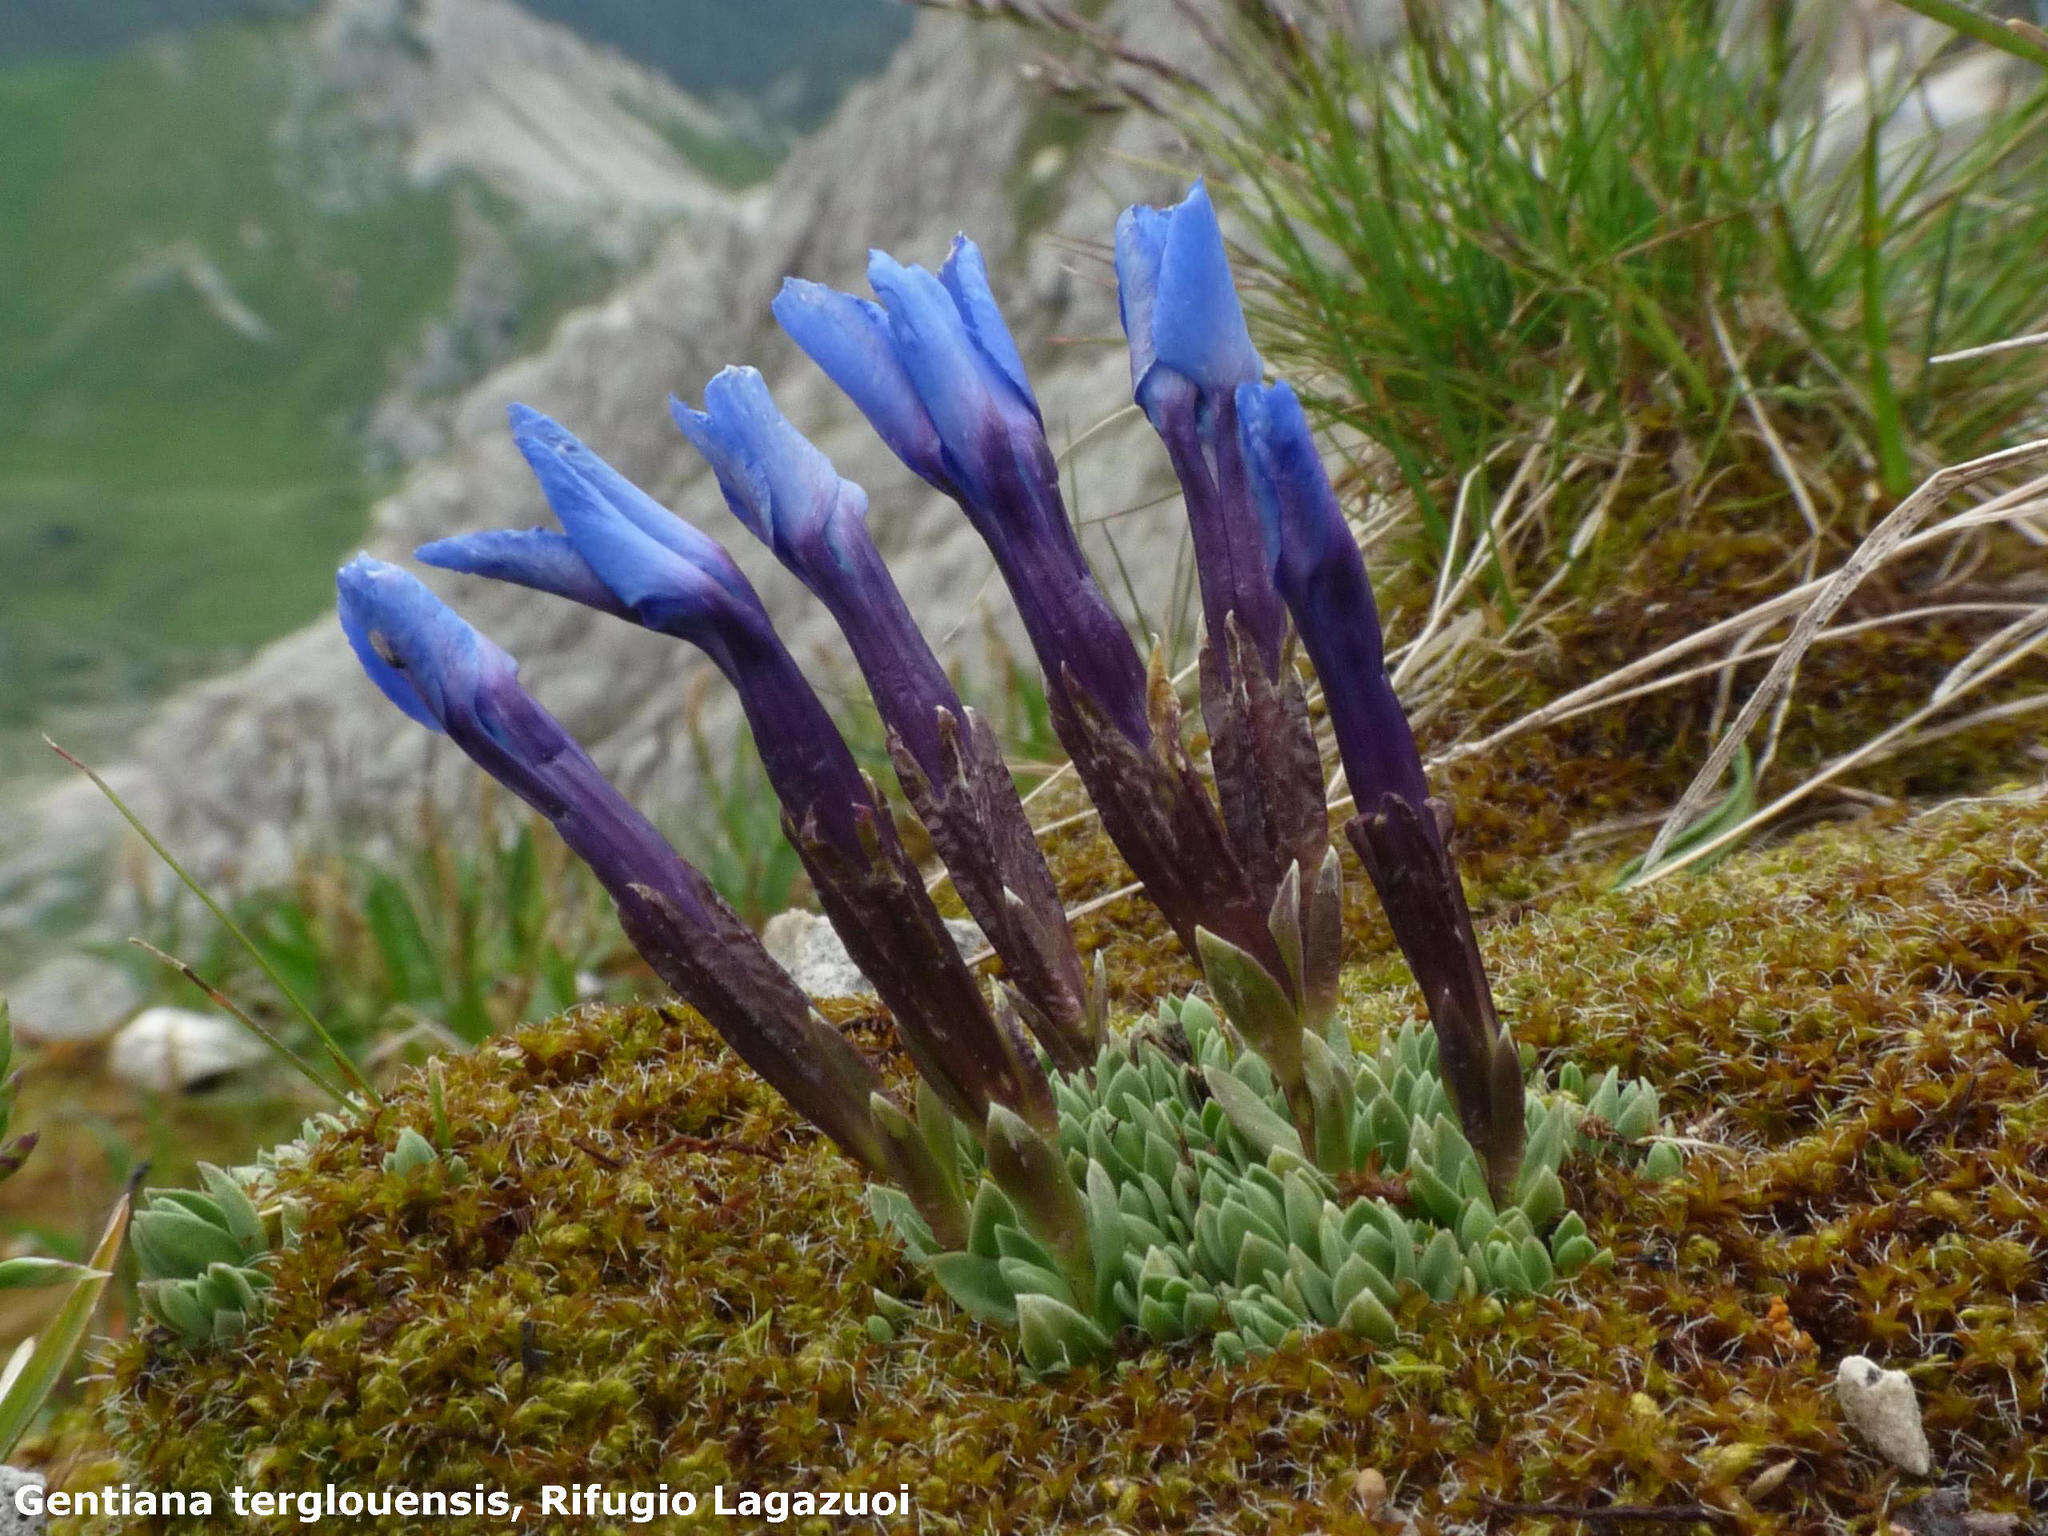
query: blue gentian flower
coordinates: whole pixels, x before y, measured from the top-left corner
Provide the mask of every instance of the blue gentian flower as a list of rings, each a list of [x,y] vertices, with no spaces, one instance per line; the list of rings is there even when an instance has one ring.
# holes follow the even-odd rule
[[[731,509],[828,608],[846,636],[885,724],[906,792],[952,875],[956,889],[1002,959],[1035,1032],[1057,1059],[1070,1066],[1091,1058],[1094,1044],[1083,975],[1059,895],[994,737],[965,707],[919,628],[869,533],[865,492],[838,476],[829,460],[779,412],[761,374],[750,368],[727,368],[708,383],[703,412],[670,402],[678,427],[710,462]]]
[[[566,532],[566,539],[544,533],[478,533],[437,541],[417,551],[426,563],[500,578],[625,614],[646,628],[687,640],[708,654],[737,689],[769,778],[797,825],[811,822],[849,854],[860,846],[857,814],[873,809],[864,778],[824,706],[780,640],[754,588],[721,544],[662,507],[551,419],[522,406],[512,410],[515,439]]]
[[[1117,221],[1115,245],[1120,311],[1129,344],[1135,398],[1165,443],[1184,492],[1210,640],[1227,667],[1227,620],[1232,617],[1271,675],[1277,674],[1287,619],[1265,562],[1258,519],[1245,479],[1237,428],[1236,390],[1261,379],[1262,362],[1250,339],[1230,271],[1221,230],[1204,185],[1198,182],[1183,202],[1169,209],[1133,205]]]
[[[711,465],[730,509],[829,610],[845,634],[886,725],[901,736],[926,775],[936,783],[945,773],[939,723],[942,712],[964,721],[964,709],[951,682],[921,632],[870,535],[865,492],[837,475],[830,461],[781,414],[758,370],[728,367],[707,385],[703,412],[672,400],[670,409],[679,428]]]
[[[1032,643],[1044,677],[1051,719],[1110,836],[1191,954],[1203,926],[1283,968],[1266,923],[1272,893],[1258,890],[1179,738],[1178,705],[1163,672],[1153,677],[1090,572],[1060,494],[1058,469],[1014,342],[994,302],[978,248],[961,236],[938,275],[872,253],[868,277],[882,303],[873,305],[793,280],[786,283],[774,309],[785,330],[847,393],[908,467],[957,500],[994,556]]]
[[[704,880],[614,788],[568,732],[519,685],[514,659],[462,620],[408,572],[361,555],[337,576],[340,622],[364,668],[390,700],[412,718],[446,735],[493,777],[545,817],[612,895],[629,936],[661,977],[706,1017],[736,1051],[798,1110],[871,1171],[896,1176],[898,1162],[869,1113],[881,1081],[855,1049],[811,1011],[807,999]]]
[[[1275,578],[1315,666],[1358,813],[1346,828],[1430,1011],[1447,1087],[1466,1137],[1480,1154],[1496,1201],[1512,1193],[1524,1143],[1523,1087],[1518,1052],[1498,1020],[1472,921],[1410,726],[1386,672],[1380,624],[1361,554],[1330,485],[1301,405],[1287,384],[1240,386],[1238,404],[1243,450]]]
[[[844,390],[908,467],[959,502],[995,557],[1040,661],[1056,705],[1063,705],[1070,681],[1135,744],[1149,743],[1144,664],[1094,580],[1060,495],[1058,472],[1018,351],[994,301],[979,248],[962,236],[938,274],[872,253],[868,278],[882,302],[877,305],[794,279],[787,281],[773,308],[784,329]]]
[[[533,469],[573,548],[597,581],[644,627],[688,641],[705,652],[733,684],[800,856],[837,933],[898,1021],[907,1047],[927,1076],[970,1125],[980,1125],[991,1102],[1001,1102],[1037,1121],[1050,1116],[1050,1093],[1036,1064],[998,1026],[895,835],[893,823],[823,704],[777,634],[755,590],[720,543],[663,508],[558,424],[532,410],[513,408],[515,440]],[[421,558],[449,568],[474,571],[488,555],[503,578],[562,594],[566,586],[557,547],[530,544],[531,563],[510,559],[504,538],[481,546],[470,536],[440,541],[421,550]]]
[[[1304,413],[1291,387],[1282,383],[1241,385],[1236,396],[1244,457],[1260,518],[1270,567],[1322,684],[1326,707],[1357,808],[1369,813],[1384,795],[1392,794],[1420,809],[1429,793],[1414,735],[1386,671],[1382,635],[1373,594],[1358,546],[1333,492]]]

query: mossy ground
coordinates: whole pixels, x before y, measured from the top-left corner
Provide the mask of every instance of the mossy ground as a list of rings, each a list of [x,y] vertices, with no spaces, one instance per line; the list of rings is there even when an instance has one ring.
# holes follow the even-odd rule
[[[1758,1531],[1863,1530],[1918,1489],[1848,1436],[1828,1390],[1836,1360],[1855,1351],[1912,1369],[1943,1478],[1968,1481],[1981,1508],[2023,1510],[2048,1481],[2042,1349],[2048,1303],[2048,800],[2035,793],[1809,833],[1777,849],[1631,893],[1563,888],[1484,934],[1505,1014],[1538,1051],[1650,1077],[1691,1148],[1683,1180],[1650,1188],[1607,1161],[1582,1172],[1573,1200],[1617,1260],[1541,1300],[1406,1310],[1396,1349],[1323,1335],[1228,1371],[1199,1349],[1132,1351],[1114,1367],[1033,1383],[1005,1338],[939,1301],[869,1224],[851,1170],[682,1012],[584,1009],[447,1063],[454,1141],[475,1176],[452,1190],[392,1178],[379,1163],[402,1125],[429,1128],[422,1084],[407,1083],[373,1122],[322,1142],[284,1182],[314,1212],[303,1246],[278,1262],[275,1314],[240,1350],[190,1356],[148,1331],[114,1345],[96,1409],[117,1450],[77,1432],[45,1446],[59,1480],[86,1487],[112,1471],[142,1487],[501,1484],[530,1498],[541,1484],[885,1488],[910,1483],[922,1530],[1371,1530],[1350,1489],[1366,1467],[1439,1527],[1482,1518],[1485,1500],[1711,1505]],[[1370,962],[1349,978],[1360,1028],[1411,1017],[1414,998],[1392,963]],[[863,1328],[875,1285],[921,1307],[896,1343],[872,1344]],[[1572,1529],[1516,1516],[1515,1530]]]

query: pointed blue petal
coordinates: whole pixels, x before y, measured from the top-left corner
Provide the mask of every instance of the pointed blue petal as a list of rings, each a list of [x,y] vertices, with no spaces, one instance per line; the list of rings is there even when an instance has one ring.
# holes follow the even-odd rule
[[[1153,340],[1153,316],[1170,215],[1167,210],[1141,204],[1127,207],[1117,221],[1115,232],[1115,260],[1120,318],[1129,344],[1134,395],[1142,391],[1145,378],[1157,357]]]
[[[955,302],[959,315],[972,341],[1015,388],[1018,395],[1036,412],[1037,407],[1020,354],[992,294],[982,253],[973,241],[963,234],[956,236],[938,277]]]
[[[770,491],[765,477],[754,464],[741,443],[732,440],[711,413],[691,408],[671,395],[670,410],[674,423],[712,468],[730,510],[761,541],[774,544]]]
[[[1205,187],[1198,182],[1185,200],[1169,212],[1151,316],[1151,341],[1158,363],[1193,380],[1205,392],[1226,393],[1259,378],[1263,367],[1249,336],[1230,270],[1222,233]]]
[[[865,495],[838,476],[830,461],[780,413],[762,376],[752,368],[727,368],[706,385],[706,410],[699,413],[672,401],[676,423],[712,465],[733,512],[786,561],[800,563],[838,514],[864,515]]]
[[[647,622],[642,604],[659,591],[680,603],[686,593],[708,599],[707,583],[742,601],[755,601],[753,591],[725,549],[713,538],[668,511],[558,425],[541,418],[514,437],[578,554],[617,598]],[[611,562],[609,567],[593,556],[591,540],[600,540]],[[624,559],[627,550],[637,551],[637,559]]]
[[[731,594],[718,578],[646,534],[605,499],[594,494],[581,498],[565,498],[556,504],[571,543],[582,558],[611,592],[650,628],[716,616],[730,606]]]
[[[812,282],[788,278],[772,305],[774,315],[786,333],[853,402],[896,455],[917,474],[944,490],[947,485],[939,434],[895,346],[889,317],[875,304]]]
[[[1011,380],[975,342],[954,297],[938,277],[922,267],[901,265],[882,253],[874,253],[869,266],[869,280],[885,304],[896,352],[927,408],[943,449],[948,477],[972,496],[1001,467],[989,460],[1013,430],[1043,433],[1029,395],[1020,395]]]
[[[564,485],[559,472],[564,465],[644,533],[689,561],[714,560],[722,553],[714,541],[661,504],[555,421],[526,407],[513,406],[514,440],[550,494]]]
[[[415,552],[416,558],[431,566],[501,580],[565,598],[618,617],[631,618],[631,614],[576,551],[572,541],[557,531],[539,528],[528,530],[491,530],[450,537],[422,545]]]

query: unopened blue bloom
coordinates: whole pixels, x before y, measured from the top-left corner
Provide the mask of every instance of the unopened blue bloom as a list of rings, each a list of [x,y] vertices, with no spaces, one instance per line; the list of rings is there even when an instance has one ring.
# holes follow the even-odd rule
[[[813,818],[821,832],[849,851],[859,845],[857,813],[871,804],[861,773],[826,710],[776,634],[757,593],[722,545],[662,507],[551,419],[522,407],[513,408],[514,435],[565,530],[567,549],[545,534],[482,533],[436,541],[418,552],[430,564],[488,575],[590,603],[593,589],[608,596],[592,605],[629,616],[645,627],[688,640],[710,656],[738,690],[763,762],[782,802],[799,825]]]
[[[1142,405],[1163,382],[1154,372],[1176,375],[1211,397],[1232,395],[1238,385],[1259,379],[1263,364],[1250,338],[1232,278],[1221,230],[1205,186],[1198,180],[1182,203],[1166,209],[1134,204],[1119,217],[1115,239],[1120,309],[1132,354],[1134,394]]]
[[[687,640],[711,656],[739,695],[764,766],[828,916],[853,957],[895,1015],[909,1049],[956,1110],[978,1125],[992,1100],[1034,1112],[1051,1101],[1035,1062],[1018,1055],[994,1020],[866,779],[823,704],[777,635],[756,592],[722,545],[661,507],[556,423],[532,411],[514,408],[515,435],[576,552],[599,583],[644,627]],[[536,546],[531,566],[507,559],[504,541],[481,546],[460,537],[430,546],[422,555],[453,569],[474,569],[489,554],[504,578],[560,593],[566,585],[555,549]]]
[[[891,1172],[895,1165],[869,1110],[881,1081],[838,1032],[815,1017],[802,993],[704,880],[614,788],[568,732],[519,686],[514,659],[467,624],[408,572],[361,555],[337,574],[340,619],[351,644],[374,682],[406,714],[447,735],[484,770],[548,819],[610,892],[629,936],[657,972],[706,1017],[736,1051],[799,1111],[873,1172]]]
[[[675,422],[711,464],[732,510],[830,610],[850,644],[886,726],[905,790],[949,868],[956,889],[997,950],[1040,1036],[1061,1060],[1075,1064],[1091,1055],[1083,977],[1062,904],[997,745],[983,722],[971,718],[917,624],[870,535],[865,492],[838,476],[829,460],[782,415],[758,371],[729,367],[707,385],[703,412],[672,401]]]
[[[1368,813],[1389,793],[1420,808],[1429,794],[1413,733],[1386,671],[1380,621],[1361,554],[1332,489],[1304,414],[1293,392],[1284,382],[1266,386],[1245,383],[1236,394],[1244,459],[1260,517],[1270,569],[1317,671],[1350,788],[1361,813]]]
[[[702,917],[700,898],[680,876],[679,860],[658,832],[620,797],[573,738],[524,691],[512,657],[474,629],[409,573],[365,555],[343,567],[337,577],[340,623],[367,672],[391,701],[416,720],[447,735],[483,768],[549,820],[615,895],[638,883],[662,891],[693,917]]]
[[[1223,237],[1205,187],[1198,182],[1183,202],[1169,209],[1137,205],[1124,211],[1115,229],[1120,312],[1130,348],[1134,397],[1163,438],[1183,488],[1210,637],[1221,648],[1231,615],[1270,673],[1276,673],[1286,628],[1283,606],[1268,570],[1238,441],[1236,391],[1261,379],[1262,362],[1250,339],[1230,272]]]
[[[838,476],[830,461],[780,413],[761,375],[752,368],[727,368],[707,385],[703,412],[673,400],[671,409],[678,426],[712,466],[731,509],[828,608],[847,637],[885,723],[904,740],[927,777],[936,783],[944,776],[939,717],[942,711],[964,722],[965,711],[946,673],[923,636],[870,535],[865,492]]]
[[[909,468],[959,501],[998,562],[1056,701],[1064,700],[1069,677],[1130,740],[1144,746],[1150,738],[1142,660],[1091,575],[1060,494],[1057,468],[1018,351],[993,299],[979,249],[962,236],[937,275],[873,252],[868,272],[880,306],[794,279],[787,282],[773,307],[786,332],[839,384]]]
[[[839,477],[829,460],[782,415],[759,371],[750,367],[727,367],[705,386],[705,410],[694,410],[672,396],[670,406],[676,425],[710,464],[732,512],[802,578],[826,561],[843,558],[835,548],[864,533],[868,499],[859,487]]]

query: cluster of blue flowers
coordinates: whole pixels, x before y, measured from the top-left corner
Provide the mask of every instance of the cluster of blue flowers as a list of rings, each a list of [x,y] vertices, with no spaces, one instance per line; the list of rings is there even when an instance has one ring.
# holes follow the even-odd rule
[[[1262,380],[1207,193],[1199,186],[1175,208],[1130,208],[1117,225],[1116,262],[1136,398],[1164,442],[1185,492],[1205,613],[1200,689],[1215,795],[1190,757],[1159,653],[1143,657],[1092,577],[1068,514],[1042,415],[974,244],[962,236],[936,273],[874,254],[868,276],[878,302],[791,279],[773,306],[782,327],[855,403],[905,466],[957,501],[993,554],[1041,665],[1054,726],[1111,837],[1243,1033],[1264,1055],[1307,1137],[1316,1109],[1298,1038],[1333,1009],[1342,914],[1320,757],[1293,654],[1297,633],[1313,664],[1358,814],[1347,827],[1426,997],[1457,1118],[1496,1192],[1513,1190],[1524,1134],[1519,1060],[1496,1020],[1472,927],[1410,727],[1390,686],[1368,575],[1292,389]],[[959,700],[870,538],[866,497],[781,415],[757,371],[735,367],[709,382],[701,411],[672,401],[675,423],[711,465],[731,510],[833,613],[874,696],[903,790],[1004,966],[1005,984],[985,996],[952,943],[890,818],[727,549],[635,487],[553,420],[515,406],[511,425],[561,528],[476,533],[425,545],[419,558],[568,598],[698,646],[736,688],[790,832],[829,919],[889,1009],[929,1098],[965,1125],[1050,1227],[1069,1219],[1050,1069],[1082,1072],[1097,1060],[1106,1027],[1101,979],[1084,970],[1051,876],[989,726]],[[361,556],[339,573],[341,622],[369,674],[402,710],[439,731],[550,821],[614,896],[625,930],[652,967],[797,1109],[873,1175],[902,1189],[942,1247],[962,1243],[968,1216],[954,1177],[934,1160],[929,1136],[693,868],[616,792],[568,733],[518,685],[514,661],[402,570]]]

